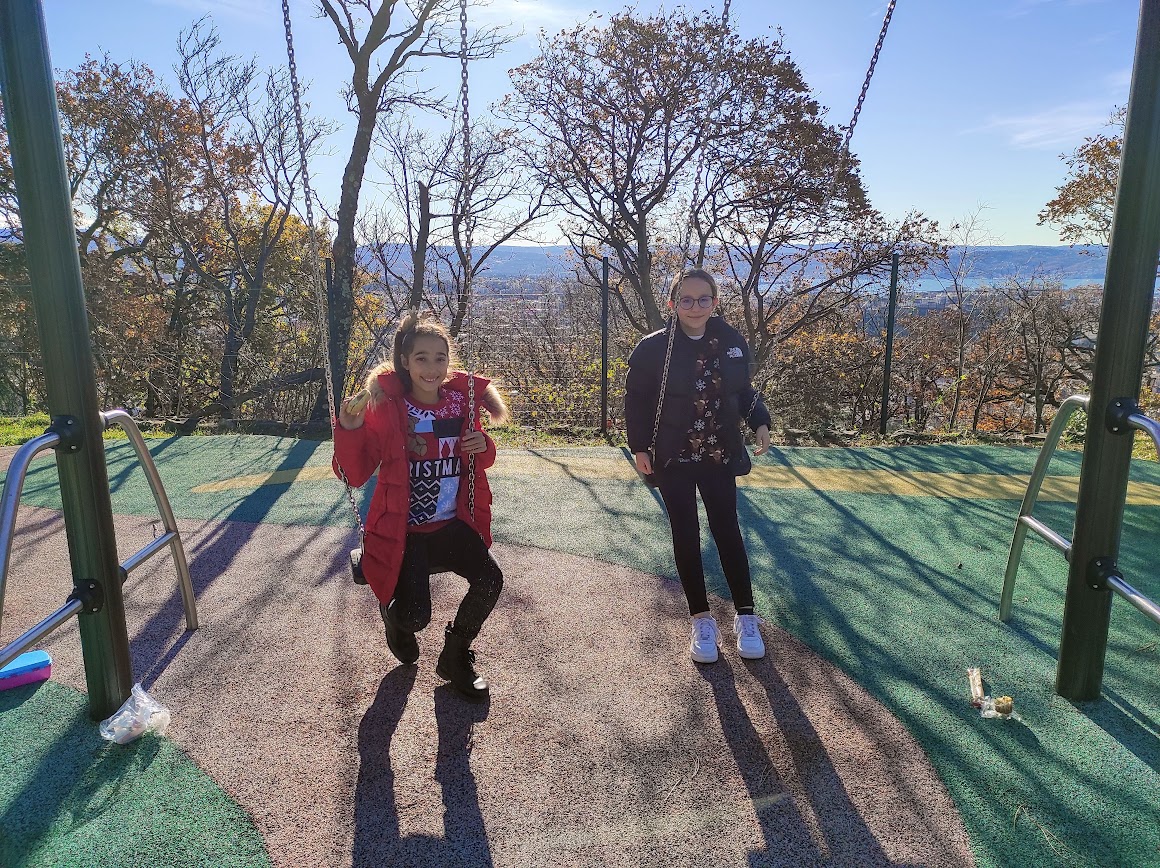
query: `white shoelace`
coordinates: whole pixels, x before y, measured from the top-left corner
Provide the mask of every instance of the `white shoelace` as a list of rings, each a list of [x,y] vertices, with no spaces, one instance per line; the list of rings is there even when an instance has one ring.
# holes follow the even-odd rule
[[[742,636],[746,638],[756,638],[758,635],[758,617],[755,615],[740,615],[739,618]]]
[[[706,642],[711,641],[714,636],[714,628],[713,621],[707,618],[697,619],[699,631],[699,641]]]

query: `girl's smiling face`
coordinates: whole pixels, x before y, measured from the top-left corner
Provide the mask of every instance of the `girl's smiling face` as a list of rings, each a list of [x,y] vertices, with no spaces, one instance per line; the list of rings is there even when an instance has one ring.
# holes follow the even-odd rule
[[[674,302],[678,319],[683,330],[687,335],[696,336],[704,333],[708,319],[713,313],[717,300],[709,283],[698,277],[689,277],[682,281],[678,288]]]
[[[449,365],[449,356],[447,344],[439,337],[434,335],[420,335],[415,337],[410,353],[402,358],[403,366],[409,373],[412,383],[411,393],[420,403],[435,404],[439,399],[439,388],[446,379]]]

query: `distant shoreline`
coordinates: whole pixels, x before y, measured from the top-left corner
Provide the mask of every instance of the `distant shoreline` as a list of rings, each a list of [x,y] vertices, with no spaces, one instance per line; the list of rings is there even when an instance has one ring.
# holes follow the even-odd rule
[[[1084,247],[1011,245],[972,248],[971,282],[982,282],[1002,279],[1015,275],[1026,277],[1034,275],[1063,279],[1065,284],[1102,283],[1106,269],[1106,250],[1101,247]],[[572,249],[565,245],[530,246],[526,245],[501,245],[489,256],[485,273],[494,278],[532,277],[545,275],[564,276],[571,272],[567,256]]]

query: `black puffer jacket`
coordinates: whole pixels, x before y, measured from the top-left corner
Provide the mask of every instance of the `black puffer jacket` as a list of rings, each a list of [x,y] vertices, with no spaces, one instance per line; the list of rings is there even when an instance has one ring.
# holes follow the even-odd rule
[[[770,424],[770,416],[760,396],[751,386],[752,354],[743,336],[717,315],[707,319],[705,336],[700,340],[718,339],[721,353],[722,397],[721,430],[730,459],[729,468],[737,476],[747,474],[752,467],[740,430],[743,417],[752,430]],[[629,448],[633,453],[650,451],[669,331],[662,329],[643,338],[630,356],[626,387],[625,415]],[[660,469],[678,456],[685,446],[692,421],[696,355],[699,343],[686,335],[675,323],[676,330],[659,430],[654,449],[654,469]]]

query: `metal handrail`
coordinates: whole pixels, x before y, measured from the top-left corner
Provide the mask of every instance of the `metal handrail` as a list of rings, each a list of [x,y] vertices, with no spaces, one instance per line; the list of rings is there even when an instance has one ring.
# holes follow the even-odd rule
[[[1034,467],[1019,511],[1005,574],[1000,606],[999,620],[1005,622],[1009,619],[1017,571],[1027,531],[1032,529],[1070,559],[1071,541],[1056,533],[1031,515],[1047,472],[1050,460],[1056,450],[1064,428],[1076,410],[1088,410],[1089,396],[1075,395],[1063,401],[1054,417]]]
[[[1068,398],[1061,405],[1053,420],[1028,484],[1016,524],[1005,575],[998,619],[1005,622],[1009,619],[1016,577],[1027,530],[1033,530],[1064,555],[1069,562],[1073,543],[1031,515],[1037,500],[1050,460],[1056,449],[1064,427],[1074,412],[1079,409],[1089,410],[1089,397],[1076,395]],[[1140,593],[1120,576],[1113,573],[1106,578],[1107,587],[1120,596],[1153,621],[1160,624],[1160,605]],[[1127,416],[1127,423],[1133,428],[1148,433],[1160,454],[1160,423],[1140,413]]]
[[[1145,415],[1139,413],[1135,413],[1128,416],[1127,422],[1132,427],[1149,434],[1158,453],[1160,456],[1160,424]]]
[[[1156,623],[1160,624],[1160,605],[1143,595],[1121,578],[1116,576],[1108,576],[1107,583],[1109,587],[1137,609]]]
[[[198,629],[198,616],[195,596],[179,531],[159,474],[137,425],[130,415],[121,408],[99,414],[106,429],[116,424],[124,430],[133,446],[151,489],[156,505],[161,516],[165,532],[121,564],[124,576],[168,544],[174,560],[183,600],[187,629],[191,631]]]
[[[1157,603],[1139,592],[1119,576],[1113,575],[1108,577],[1107,582],[1109,587],[1145,615],[1160,625],[1160,607]],[[1133,428],[1143,431],[1149,435],[1159,456],[1160,454],[1160,423],[1141,413],[1134,413],[1128,416],[1127,422]]]
[[[9,465],[0,499],[0,628],[2,626],[4,594],[10,559],[17,512],[23,487],[31,461],[40,453],[57,445],[61,439],[60,435],[54,431],[47,432],[30,440],[21,446],[14,455]]]
[[[159,474],[137,425],[123,409],[100,413],[104,429],[116,424],[123,428],[133,446],[148,481],[166,531],[121,564],[122,583],[130,572],[168,544],[173,556],[183,600],[188,631],[199,628],[195,596],[179,531]],[[9,566],[16,516],[29,465],[36,455],[59,444],[62,438],[55,431],[49,431],[21,445],[10,463],[0,498],[0,626],[2,626],[4,593]],[[85,608],[85,603],[74,594],[58,610],[0,649],[0,668]]]
[[[11,642],[0,650],[0,668],[6,665],[45,636],[66,622],[69,618],[83,610],[84,604],[81,600],[71,597],[65,605]]]

